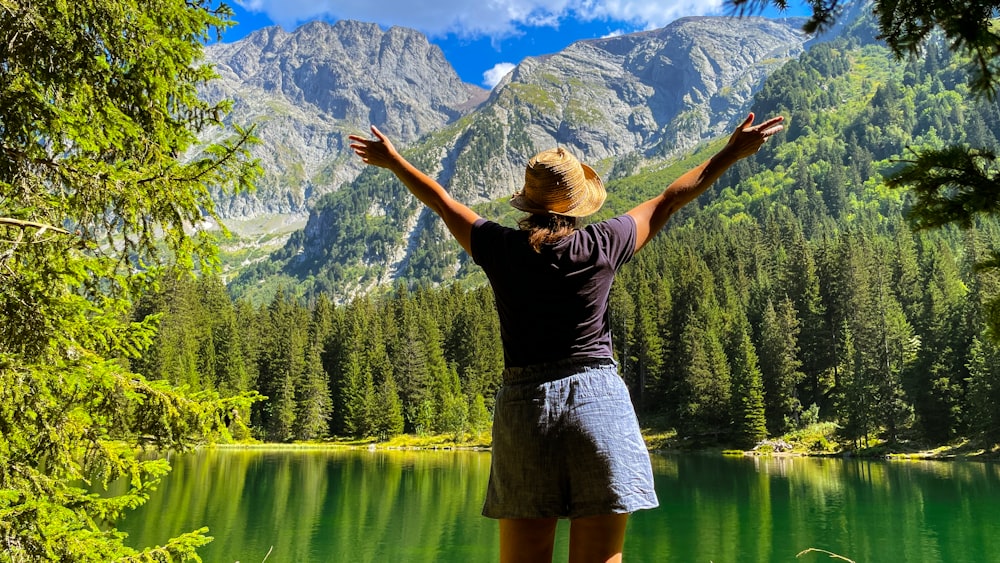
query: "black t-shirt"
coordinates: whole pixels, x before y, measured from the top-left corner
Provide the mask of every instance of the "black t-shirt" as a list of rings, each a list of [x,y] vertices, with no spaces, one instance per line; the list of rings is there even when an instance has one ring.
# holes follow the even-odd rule
[[[634,220],[627,214],[616,218],[589,225],[552,244],[543,246],[539,254],[528,245],[528,231],[512,229],[481,218],[474,223],[471,236],[472,257],[485,271],[493,288],[507,367],[520,367],[570,358],[612,358],[612,350],[608,301],[615,274],[632,256],[635,248],[636,228]]]

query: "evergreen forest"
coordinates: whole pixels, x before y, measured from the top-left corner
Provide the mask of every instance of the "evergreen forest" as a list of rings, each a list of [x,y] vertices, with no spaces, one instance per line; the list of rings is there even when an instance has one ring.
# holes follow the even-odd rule
[[[676,215],[671,224],[622,271],[611,294],[615,350],[641,419],[648,425],[674,429],[688,443],[748,446],[822,420],[836,423],[841,448],[856,449],[878,443],[932,446],[967,437],[993,444],[1000,438],[1000,354],[988,322],[1000,285],[997,270],[981,267],[1000,246],[1000,225],[993,216],[975,217],[962,227],[916,228],[913,193],[891,185],[893,176],[919,152],[953,146],[998,147],[1000,104],[969,92],[964,60],[938,37],[928,41],[921,55],[897,60],[877,41],[873,23],[862,19],[839,39],[818,45],[768,78],[751,108],[758,116],[786,115],[787,130],[758,154],[730,170],[711,191]],[[312,440],[329,437],[384,438],[403,432],[462,434],[486,429],[504,363],[491,295],[476,267],[465,257],[461,281],[449,284],[412,278],[388,290],[334,305],[322,292],[284,288],[265,304],[230,299],[218,278],[175,277],[136,307],[136,320],[163,315],[152,349],[132,366],[147,377],[230,395],[252,390],[268,397],[241,415],[256,438],[275,441]],[[684,170],[718,148],[717,142],[684,160],[609,182],[609,201],[598,219],[622,212],[659,191]],[[512,225],[517,216],[492,203],[479,210]]]

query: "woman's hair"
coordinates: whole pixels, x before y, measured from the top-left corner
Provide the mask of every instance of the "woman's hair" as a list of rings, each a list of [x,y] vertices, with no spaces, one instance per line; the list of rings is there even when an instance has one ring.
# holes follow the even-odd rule
[[[580,218],[546,213],[547,214],[531,214],[521,219],[517,224],[521,229],[529,232],[529,244],[536,252],[540,252],[542,245],[555,242],[562,238],[571,234],[576,230],[580,221]]]

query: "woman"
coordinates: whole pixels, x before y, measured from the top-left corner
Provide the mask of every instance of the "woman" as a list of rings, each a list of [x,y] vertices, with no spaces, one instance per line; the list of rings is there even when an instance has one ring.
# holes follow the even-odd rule
[[[657,506],[649,460],[629,396],[612,357],[608,302],[613,275],[662,228],[672,214],[703,192],[730,166],[755,152],[771,136],[783,129],[781,116],[754,126],[752,112],[717,154],[671,183],[664,192],[618,217],[579,229],[578,220],[599,210],[607,195],[599,175],[561,148],[544,151],[528,161],[523,189],[514,195],[510,205],[529,214],[516,231],[486,220],[453,199],[440,185],[401,157],[387,138],[373,125],[374,140],[351,135],[351,147],[365,163],[390,169],[418,199],[439,215],[458,242],[485,271],[494,290],[505,357],[503,384],[495,401],[492,467],[483,515],[499,519],[501,563],[551,561],[558,518],[570,518],[570,562],[621,561],[627,517],[633,511]]]

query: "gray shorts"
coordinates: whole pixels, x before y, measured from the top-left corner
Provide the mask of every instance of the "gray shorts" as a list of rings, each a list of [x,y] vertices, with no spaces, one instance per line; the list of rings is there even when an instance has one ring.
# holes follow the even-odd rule
[[[648,452],[643,441],[627,388],[617,372],[617,366],[612,359],[592,360],[567,360],[550,364],[504,370],[504,383],[497,395],[494,416],[491,472],[483,513],[489,518],[511,518],[580,517],[631,512],[658,506]]]

